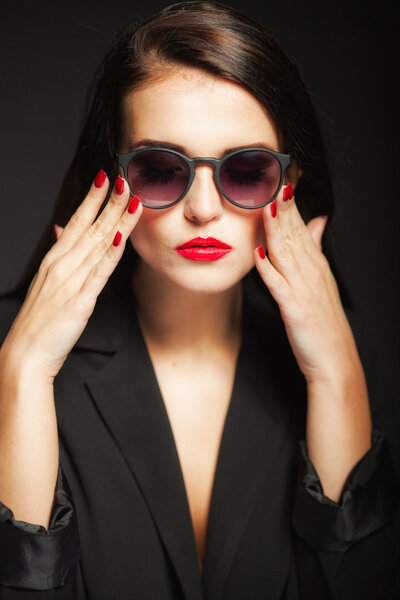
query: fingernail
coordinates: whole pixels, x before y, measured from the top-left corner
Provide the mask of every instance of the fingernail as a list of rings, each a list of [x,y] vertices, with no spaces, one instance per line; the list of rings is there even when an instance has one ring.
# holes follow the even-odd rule
[[[140,201],[136,194],[134,195],[130,202],[128,209],[128,213],[131,214],[135,213],[139,205]]]
[[[120,244],[122,237],[122,233],[120,231],[116,231],[118,232],[116,233],[113,242],[113,246],[118,247]]]
[[[56,224],[54,224],[54,234],[57,239],[57,231],[58,225]]]
[[[275,218],[277,213],[276,201],[274,200],[270,205],[270,209],[272,217]]]
[[[118,174],[118,176],[115,182],[114,188],[117,195],[121,195],[123,193],[124,189],[124,181]]]
[[[290,183],[288,183],[284,189],[283,192],[283,201],[285,202],[292,199],[293,197],[293,189]]]
[[[94,183],[95,187],[98,188],[102,188],[106,179],[107,176],[105,172],[101,169],[96,176]]]
[[[257,249],[258,253],[260,258],[263,259],[265,258],[265,253],[264,249],[262,245],[260,245]]]

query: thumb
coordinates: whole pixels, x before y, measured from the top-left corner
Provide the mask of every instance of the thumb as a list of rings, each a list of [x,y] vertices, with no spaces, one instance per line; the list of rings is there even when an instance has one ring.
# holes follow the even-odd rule
[[[314,242],[320,250],[322,249],[321,242],[322,236],[327,222],[328,216],[319,216],[312,219],[307,223],[307,227],[310,234]]]
[[[58,240],[64,230],[64,228],[56,224],[54,224],[54,233],[57,240]]]

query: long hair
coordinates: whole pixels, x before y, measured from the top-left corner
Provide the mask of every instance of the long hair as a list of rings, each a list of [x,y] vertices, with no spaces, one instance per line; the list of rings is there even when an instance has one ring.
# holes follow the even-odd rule
[[[322,137],[312,102],[294,61],[275,38],[259,24],[233,8],[213,2],[194,1],[173,4],[147,19],[129,26],[118,35],[112,47],[98,68],[90,86],[85,120],[73,159],[64,179],[53,213],[19,283],[14,290],[14,294],[23,297],[44,256],[54,242],[53,224],[65,225],[84,198],[96,174],[101,168],[106,171],[111,180],[117,176],[118,141],[122,123],[122,100],[127,93],[154,80],[168,69],[175,66],[194,67],[213,75],[238,84],[250,92],[265,108],[275,124],[283,143],[282,151],[291,154],[304,174],[296,187],[296,202],[303,217],[306,221],[315,215],[333,215],[333,196],[331,179]],[[132,270],[136,253],[128,243],[121,261],[107,284],[108,288],[118,285]]]

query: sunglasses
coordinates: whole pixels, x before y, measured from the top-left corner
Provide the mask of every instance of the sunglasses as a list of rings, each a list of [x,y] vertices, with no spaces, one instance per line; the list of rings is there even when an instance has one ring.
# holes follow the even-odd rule
[[[241,208],[252,209],[261,207],[272,201],[277,195],[283,183],[285,171],[290,163],[290,155],[269,150],[252,147],[227,153],[218,159],[203,157],[190,158],[174,150],[152,147],[118,155],[119,164],[122,168],[132,195],[136,194],[145,207],[157,209],[167,208],[179,202],[188,191],[195,177],[195,166],[199,164],[208,164],[213,166],[213,176],[218,189],[229,202]]]

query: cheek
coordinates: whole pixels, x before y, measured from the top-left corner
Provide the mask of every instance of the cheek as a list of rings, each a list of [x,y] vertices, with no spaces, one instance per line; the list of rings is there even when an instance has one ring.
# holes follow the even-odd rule
[[[144,261],[154,266],[159,262],[165,260],[166,252],[168,252],[175,239],[174,232],[177,228],[174,216],[166,212],[162,214],[158,211],[145,208],[142,215],[135,228],[131,233],[130,240],[135,250]]]
[[[142,215],[135,228],[130,235],[131,240],[134,246],[146,244],[156,244],[160,236],[160,229],[162,233],[162,225],[160,228],[160,220],[155,218],[157,216],[150,212],[151,209],[144,208]]]
[[[252,242],[255,247],[261,244],[265,245],[265,231],[263,221],[262,212],[262,208],[259,214],[255,215],[252,222]]]
[[[148,254],[151,248],[154,248],[156,236],[154,234],[154,224],[151,220],[147,221],[144,217],[144,213],[141,218],[130,235],[130,240],[134,248],[139,255],[143,258]]]

